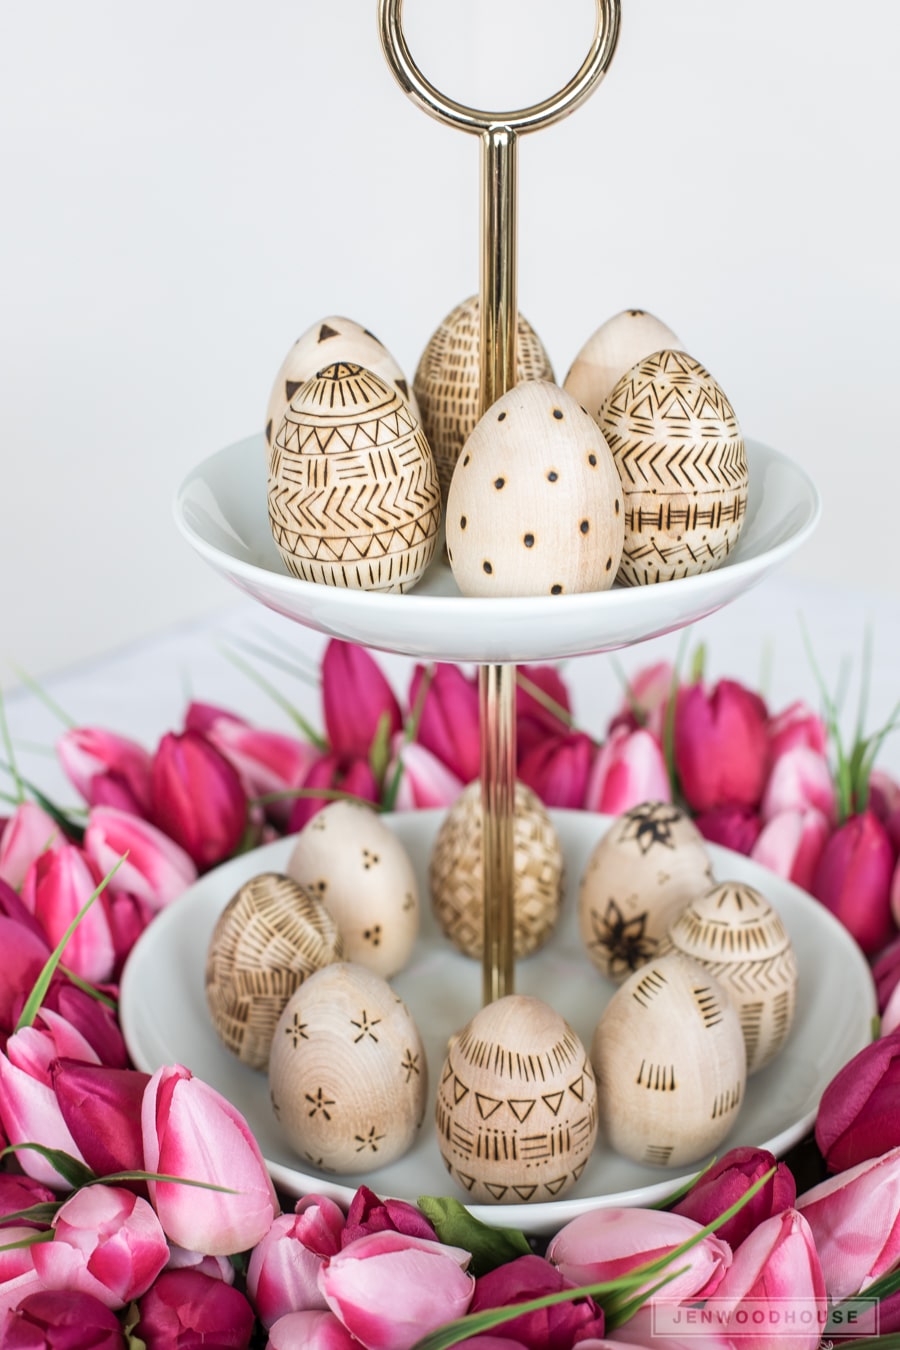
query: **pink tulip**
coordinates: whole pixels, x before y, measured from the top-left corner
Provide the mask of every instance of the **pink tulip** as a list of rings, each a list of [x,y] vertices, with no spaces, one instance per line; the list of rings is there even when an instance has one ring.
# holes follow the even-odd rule
[[[151,795],[151,756],[142,746],[133,740],[102,729],[92,728],[74,728],[64,732],[57,742],[56,751],[62,766],[70,780],[89,805],[111,805],[142,816],[149,812]]]
[[[571,702],[569,692],[557,667],[523,665],[517,669],[515,701],[516,735],[519,759],[523,757],[539,743],[548,737],[567,733],[571,726]],[[480,774],[480,762],[474,776]]]
[[[108,906],[111,930],[115,956],[112,977],[113,983],[118,983],[126,960],[135,944],[149,925],[154,916],[154,912],[144,900],[124,892],[110,893]]]
[[[13,1244],[22,1242],[27,1243],[35,1237],[35,1226],[20,1221],[6,1224],[0,1230],[0,1287],[35,1273],[33,1254],[36,1246],[26,1245],[18,1247]]]
[[[826,1087],[821,1099],[815,1126],[816,1142],[831,1172],[841,1172],[867,1160],[873,1159],[900,1145],[900,1033],[894,1033],[870,1043],[848,1061]]]
[[[108,874],[118,860],[124,858],[108,885],[112,893],[125,892],[138,897],[155,913],[176,898],[197,879],[197,868],[186,851],[150,822],[111,807],[96,807],[90,813],[83,843],[84,852],[94,861],[101,876]]]
[[[359,1350],[360,1343],[330,1311],[302,1311],[285,1314],[270,1327],[266,1350],[322,1350]],[[508,1341],[502,1350],[511,1350]]]
[[[900,936],[896,936],[873,962],[872,973],[875,983],[879,1012],[883,1012],[900,980]]]
[[[0,963],[0,1031],[7,1033],[12,1032],[20,1014],[23,1002],[50,955],[50,948],[45,938],[35,933],[31,927],[4,916],[0,918],[0,950],[4,954]]]
[[[832,830],[825,816],[812,807],[805,810],[787,810],[773,816],[764,826],[750,849],[750,856],[777,875],[789,880],[806,891],[811,890],[816,869]]]
[[[91,1059],[111,1068],[125,1068],[130,1062],[122,1034],[113,1010],[65,978],[54,978],[42,1003],[42,1013],[55,1012],[67,1024],[79,1033],[92,1053]]]
[[[773,761],[760,808],[760,814],[765,822],[786,810],[816,809],[831,823],[835,820],[836,796],[831,770],[825,757],[806,746],[798,745],[783,753]]]
[[[276,1197],[256,1141],[244,1117],[221,1095],[181,1066],[163,1067],[153,1075],[144,1093],[141,1113],[145,1170],[230,1189],[221,1191],[160,1181],[147,1182],[150,1196],[167,1236],[182,1247],[223,1256],[252,1248],[266,1235],[278,1210]]]
[[[318,753],[315,746],[294,736],[255,728],[241,718],[211,705],[191,702],[186,713],[185,728],[202,733],[238,771],[247,798],[257,798],[268,794],[287,793],[300,786]],[[292,803],[287,795],[284,801],[267,803],[265,810],[268,816],[285,827]]]
[[[339,791],[375,803],[379,802],[380,790],[366,758],[344,761],[335,754],[327,754],[319,757],[313,764],[302,785],[304,791],[323,792]],[[311,818],[327,804],[330,798],[324,795],[297,798],[292,808],[288,828],[289,833],[298,833]]]
[[[41,1290],[27,1294],[13,1311],[7,1313],[5,1322],[0,1321],[0,1342],[6,1350],[125,1350],[125,1339],[120,1323],[114,1312],[92,1295],[75,1290]]]
[[[395,748],[395,757],[386,775],[386,781],[391,782],[398,763],[401,767],[401,775],[394,808],[398,811],[447,807],[454,803],[463,789],[464,784],[430,751],[423,746],[414,742],[406,742],[399,736]]]
[[[828,729],[822,717],[815,713],[802,701],[796,701],[768,720],[767,729],[771,757],[773,762],[788,751],[799,746],[806,747],[824,757],[828,746]]]
[[[497,1330],[499,1334],[524,1343],[532,1350],[570,1350],[577,1340],[583,1340],[587,1334],[601,1336],[604,1330],[604,1314],[590,1297],[562,1303],[514,1317]],[[507,1307],[574,1287],[574,1282],[565,1278],[550,1262],[536,1255],[523,1255],[478,1278],[469,1311],[475,1313],[494,1308]]]
[[[536,793],[545,806],[581,809],[584,803],[594,750],[590,737],[581,732],[568,732],[544,740],[536,744],[520,761],[517,778]]]
[[[0,834],[0,878],[16,890],[20,889],[27,872],[36,858],[49,849],[56,849],[66,842],[58,824],[37,804],[27,800],[17,806],[13,814],[6,822]]]
[[[869,777],[869,806],[885,827],[896,853],[900,854],[900,785],[889,774],[874,768]]]
[[[694,822],[702,836],[711,842],[745,855],[750,853],[758,838],[761,828],[759,816],[754,808],[732,804],[724,804],[695,815]]]
[[[883,1037],[891,1034],[900,1028],[900,987],[895,987],[893,993],[889,999],[881,1015],[879,1031],[879,1035]]]
[[[199,869],[204,870],[231,856],[241,843],[247,822],[247,802],[237,772],[212,744],[197,732],[187,731],[178,735],[168,732],[160,742],[153,759],[151,784],[153,823],[185,850]]]
[[[417,1207],[403,1201],[389,1198],[382,1200],[367,1187],[361,1185],[355,1193],[342,1226],[340,1237],[341,1246],[346,1246],[358,1238],[382,1231],[393,1231],[414,1237],[437,1241],[437,1235],[433,1227]]]
[[[849,819],[835,830],[826,844],[813,877],[812,892],[844,925],[867,954],[876,953],[887,944],[895,931],[890,902],[891,879],[894,866],[893,850],[884,828],[872,812],[867,810]]]
[[[41,925],[51,947],[55,948],[76,916],[96,889],[102,878],[86,855],[75,844],[65,844],[55,851],[42,853],[30,867],[22,885],[22,900]],[[102,983],[112,975],[115,954],[109,918],[108,897],[102,892],[81,920],[67,944],[63,958],[64,964],[82,978],[93,983]]]
[[[366,759],[377,735],[386,733],[386,743],[402,728],[402,716],[398,701],[379,666],[365,648],[333,638],[327,645],[321,664],[323,711],[327,737],[331,750],[340,756]]]
[[[708,694],[700,682],[679,690],[675,723],[675,761],[681,788],[690,806],[697,812],[728,804],[755,808],[761,799],[768,770],[767,710],[760,696],[731,680],[722,679]]]
[[[648,731],[641,729],[630,731],[620,727],[612,732],[595,756],[587,785],[584,803],[585,809],[611,815],[621,814],[646,801],[671,802],[671,787],[665,762],[659,743]]]
[[[415,668],[409,691],[408,702],[411,709],[418,708],[421,697],[421,711],[415,741],[438,760],[451,775],[463,785],[477,777],[480,772],[479,698],[477,677],[469,677],[457,666],[440,662],[431,668],[431,677],[423,698],[421,693],[427,670],[420,665]]]
[[[29,1208],[36,1204],[54,1202],[57,1198],[54,1192],[47,1187],[29,1177],[7,1172],[0,1172],[0,1228],[4,1227],[4,1216]],[[15,1223],[29,1223],[34,1227],[46,1226],[34,1221],[16,1220]]]
[[[169,1242],[169,1258],[166,1266],[166,1270],[190,1270],[201,1273],[230,1285],[234,1284],[236,1271],[231,1261],[225,1256],[214,1256],[203,1253],[189,1251]]]
[[[756,1181],[775,1166],[775,1174],[737,1214],[716,1229],[716,1235],[734,1250],[755,1227],[764,1220],[794,1205],[796,1198],[796,1186],[793,1176],[785,1163],[778,1163],[769,1151],[751,1147],[738,1147],[730,1150],[708,1168],[686,1194],[673,1208],[672,1212],[685,1216],[705,1227],[734,1205]]]
[[[639,670],[628,682],[627,695],[610,721],[609,732],[622,725],[630,731],[645,726],[660,742],[662,739],[666,710],[673,686],[673,667],[667,662],[660,662]]]
[[[289,1312],[326,1309],[327,1305],[317,1283],[317,1277],[325,1259],[336,1254],[341,1248],[342,1213],[334,1202],[322,1197],[310,1197],[313,1203],[304,1205],[300,1212],[281,1215],[274,1220],[268,1232],[252,1251],[247,1273],[247,1291],[261,1321],[268,1327]]]
[[[829,1296],[834,1301],[839,1301],[866,1289],[878,1277],[892,1270],[900,1261],[900,1147],[895,1147],[880,1157],[862,1162],[817,1185],[800,1197],[796,1205],[809,1223],[820,1259]]]
[[[148,1350],[247,1350],[251,1343],[254,1325],[254,1314],[249,1302],[241,1292],[219,1280],[193,1270],[173,1270],[163,1272],[138,1304],[139,1318],[134,1330]]]
[[[896,925],[900,926],[900,857],[898,857],[897,864],[894,869],[892,877],[890,893],[890,905],[892,917]]]
[[[141,1129],[141,1103],[150,1076],[132,1069],[113,1068],[66,1058],[58,1058],[49,1065],[50,1079],[62,1117],[88,1166],[98,1177],[123,1172],[144,1170],[144,1160]],[[143,1185],[135,1181],[129,1188]]]
[[[410,1350],[417,1340],[430,1331],[467,1313],[475,1281],[465,1270],[471,1256],[464,1250],[386,1230],[355,1240],[324,1264],[319,1276],[320,1287],[328,1305],[346,1327],[369,1350]]]

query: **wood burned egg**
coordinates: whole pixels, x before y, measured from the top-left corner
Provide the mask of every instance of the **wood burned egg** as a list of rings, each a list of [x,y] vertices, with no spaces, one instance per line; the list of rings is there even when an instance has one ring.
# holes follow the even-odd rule
[[[687,814],[671,803],[644,802],[617,817],[593,849],[580,884],[578,906],[580,931],[588,956],[601,973],[619,982],[655,956],[673,921],[691,900],[709,890],[714,879],[704,840]]]
[[[415,417],[421,421],[416,399],[399,365],[391,354],[371,331],[354,321],[342,316],[328,316],[309,327],[290,348],[276,376],[268,401],[265,426],[266,448],[269,453],[286,410],[297,390],[320,370],[339,361],[358,365],[371,371],[400,393],[409,404]]]
[[[269,519],[276,545],[289,572],[306,581],[372,591],[407,591],[419,579],[434,555],[440,522],[440,492],[434,461],[420,425],[405,400],[380,377],[355,364],[338,363],[325,368],[296,391],[274,438],[268,477]]]
[[[774,1058],[786,1040],[795,1014],[798,974],[796,957],[789,934],[779,914],[762,894],[745,882],[723,882],[691,901],[669,928],[668,938],[660,950],[675,950],[701,964],[725,987],[738,1013],[746,1047],[748,1075],[757,1072]]]
[[[206,999],[213,1026],[225,1046],[243,1062],[255,1069],[265,1070],[275,1026],[288,999],[309,975],[343,956],[341,938],[333,918],[313,895],[282,873],[261,873],[244,883],[227,904],[214,927],[208,949],[205,972]]]
[[[345,959],[367,967],[386,979],[400,971],[408,962],[419,930],[420,908],[417,883],[409,855],[396,834],[369,808],[355,803],[335,800],[313,816],[298,835],[285,869],[287,874],[325,905],[342,935]]]
[[[459,589],[467,596],[555,595],[608,589],[615,581],[624,539],[624,496],[612,456],[598,427],[577,402],[556,385],[534,380],[508,391],[488,411],[472,432],[454,471],[447,502],[446,531],[448,558]]]
[[[372,971],[352,963],[338,963],[325,968],[299,988],[285,1008],[275,1030],[269,1064],[269,1083],[273,1111],[292,1148],[310,1165],[329,1172],[354,1173],[375,1170],[399,1158],[413,1145],[424,1118],[428,1090],[426,1057],[421,1038],[408,1008],[383,979]]]
[[[593,1071],[581,1041],[564,1019],[544,1002],[530,996],[508,995],[482,1008],[451,1042],[443,1067],[435,1108],[438,1144],[447,1169],[474,1202],[543,1202],[559,1198],[579,1179],[593,1148],[597,1132],[597,1098]]]
[[[428,342],[415,372],[413,387],[421,409],[422,424],[435,458],[445,501],[455,465],[464,443],[480,417],[480,299],[474,295],[456,306],[443,320]],[[552,366],[542,343],[526,319],[520,313],[517,318],[517,382],[532,380],[554,380]]]
[[[680,341],[670,328],[652,315],[641,309],[628,309],[606,320],[585,343],[575,358],[562,386],[597,420],[601,407],[621,376],[646,357],[663,349],[681,349]]]
[[[666,349],[647,357],[622,376],[601,408],[598,423],[613,453],[625,495],[625,540],[618,580],[627,585],[649,584],[707,572],[722,563],[737,542],[745,518],[748,484],[748,469],[743,438],[731,404],[710,374],[687,353]]]
[[[612,996],[595,1030],[590,1055],[597,1082],[601,1134],[615,1151],[644,1164],[666,1166],[693,1163],[717,1148],[735,1123],[746,1088],[746,1058],[739,1017],[725,990],[706,969],[676,953],[660,956],[634,973]]]
[[[483,953],[484,892],[483,869],[483,825],[480,782],[476,780],[465,788],[447,814],[435,838],[429,865],[429,882],[434,913],[443,932],[464,955],[479,959]],[[544,805],[532,790],[517,781],[514,795],[513,862],[514,948],[517,959],[535,953],[549,938],[558,919],[564,891],[565,873],[564,859],[557,832]]]

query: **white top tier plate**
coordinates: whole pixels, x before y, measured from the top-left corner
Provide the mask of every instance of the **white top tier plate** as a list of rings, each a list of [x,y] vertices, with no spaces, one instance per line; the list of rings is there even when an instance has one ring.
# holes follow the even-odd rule
[[[375,593],[308,583],[291,576],[282,563],[268,524],[264,439],[257,435],[223,448],[196,466],[179,488],[174,507],[178,527],[197,552],[238,587],[277,612],[318,631],[362,645],[427,660],[497,664],[538,662],[615,649],[686,626],[711,614],[760,581],[802,545],[815,526],[820,509],[817,491],[806,473],[785,456],[757,442],[747,442],[749,488],[746,518],[738,544],[725,562],[712,572],[655,585],[569,595],[486,599],[462,597],[447,563],[436,559],[418,585],[408,594]]]

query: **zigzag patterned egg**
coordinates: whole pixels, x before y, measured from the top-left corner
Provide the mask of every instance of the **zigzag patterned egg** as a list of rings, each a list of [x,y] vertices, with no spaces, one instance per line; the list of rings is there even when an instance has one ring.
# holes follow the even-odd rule
[[[702,964],[727,990],[739,1016],[747,1052],[748,1074],[755,1073],[774,1058],[787,1038],[795,1014],[798,977],[797,963],[791,939],[780,917],[767,899],[747,883],[725,882],[690,902],[671,926],[660,951],[673,949]]]
[[[703,367],[683,351],[662,350],[639,362],[618,381],[600,411],[598,422],[613,453],[625,495],[625,540],[618,580],[627,585],[655,583],[710,571],[724,560],[737,542],[744,520],[747,499],[748,469],[743,439],[733,409],[719,386]]]
[[[652,354],[663,349],[679,348],[681,344],[670,328],[645,310],[631,309],[622,312],[605,321],[585,343],[575,358],[562,386],[595,418],[599,418],[601,407],[620,378],[637,363]]]
[[[289,572],[306,581],[372,591],[407,591],[418,581],[434,555],[440,522],[440,492],[434,461],[423,432],[408,403],[380,377],[357,365],[338,363],[322,370],[296,391],[274,438],[268,476],[269,519],[276,544]]]

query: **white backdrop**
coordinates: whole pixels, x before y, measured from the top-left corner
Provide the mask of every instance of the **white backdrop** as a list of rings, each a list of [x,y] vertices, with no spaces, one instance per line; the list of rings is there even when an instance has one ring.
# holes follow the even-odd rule
[[[285,352],[298,334],[327,313],[350,314],[377,332],[410,375],[436,323],[477,285],[477,144],[419,113],[394,84],[380,53],[374,0],[156,0],[149,6],[115,0],[0,0],[0,392],[2,636],[0,681],[14,684],[13,662],[39,676],[194,616],[228,608],[235,598],[176,535],[170,504],[179,481],[200,457],[261,427],[270,384]],[[668,323],[725,388],[746,433],[790,453],[815,476],[825,507],[818,534],[790,566],[794,574],[900,592],[896,561],[898,449],[892,415],[898,352],[897,150],[900,5],[867,0],[851,9],[840,1],[623,0],[622,37],[609,74],[590,102],[564,123],[523,141],[520,158],[520,307],[541,335],[561,381],[578,347],[600,322],[623,307],[646,307]],[[530,100],[560,86],[583,58],[594,19],[592,0],[405,0],[412,52],[435,82],[463,98],[493,106]]]

